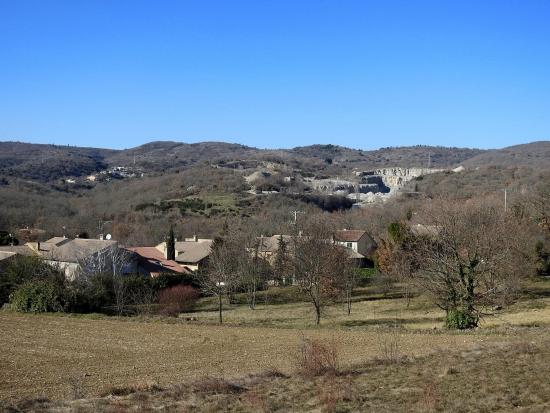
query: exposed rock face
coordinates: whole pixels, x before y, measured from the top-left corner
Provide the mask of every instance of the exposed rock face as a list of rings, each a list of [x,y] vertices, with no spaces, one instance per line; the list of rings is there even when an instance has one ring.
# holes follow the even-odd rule
[[[333,194],[347,195],[351,199],[355,200],[359,203],[368,203],[375,202],[386,199],[405,186],[406,183],[420,176],[442,171],[442,169],[414,168],[408,168],[394,167],[392,168],[384,168],[367,171],[359,171],[355,172],[356,179],[352,180],[335,179],[308,179],[304,180],[315,190],[322,192]]]
[[[360,177],[362,183],[370,184],[375,182],[375,178],[381,179],[383,185],[379,185],[379,191],[371,191],[374,193],[380,192],[384,193],[393,192],[403,187],[406,183],[419,176],[444,171],[441,169],[415,168],[407,168],[395,167],[393,168],[384,168],[368,171],[363,171],[355,172],[356,176]],[[385,190],[390,187],[389,191]]]
[[[323,192],[329,192],[331,193],[339,191],[354,192],[355,190],[356,183],[347,180],[333,179],[313,179],[308,182],[315,190]]]

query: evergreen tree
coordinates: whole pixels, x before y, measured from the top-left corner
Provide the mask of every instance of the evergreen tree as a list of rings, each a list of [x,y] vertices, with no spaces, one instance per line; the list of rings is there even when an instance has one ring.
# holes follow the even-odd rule
[[[275,278],[279,285],[289,285],[293,282],[288,275],[288,260],[287,243],[281,234],[278,239],[278,246],[275,258],[273,265]]]
[[[167,259],[171,260],[175,260],[175,238],[174,234],[173,227],[170,227],[170,229],[166,242]]]

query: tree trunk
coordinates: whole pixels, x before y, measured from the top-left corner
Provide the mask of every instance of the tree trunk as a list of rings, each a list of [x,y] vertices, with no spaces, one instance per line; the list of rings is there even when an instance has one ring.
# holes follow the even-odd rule
[[[318,325],[320,324],[321,314],[321,309],[319,305],[315,305],[316,317],[316,324]]]
[[[219,298],[219,322],[221,325],[223,321],[222,314],[222,294],[220,293],[218,294]]]
[[[346,292],[347,296],[347,312],[349,316],[351,313],[351,292],[349,290]]]

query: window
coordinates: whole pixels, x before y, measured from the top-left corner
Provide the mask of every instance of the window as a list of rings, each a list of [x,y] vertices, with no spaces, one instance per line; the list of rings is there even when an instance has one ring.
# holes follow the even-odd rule
[[[347,248],[352,248],[353,246],[354,245],[350,242],[347,242]]]

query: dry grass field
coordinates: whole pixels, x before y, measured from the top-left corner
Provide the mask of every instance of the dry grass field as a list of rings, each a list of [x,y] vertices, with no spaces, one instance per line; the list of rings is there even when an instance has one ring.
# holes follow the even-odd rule
[[[550,310],[547,283],[538,283],[517,304],[486,319],[482,327],[472,332],[452,332],[442,328],[442,315],[422,297],[415,297],[408,308],[404,299],[357,300],[350,316],[344,314],[340,306],[328,307],[320,328],[314,327],[309,306],[305,303],[261,305],[254,311],[243,305],[234,306],[225,311],[227,325],[219,326],[214,323],[216,313],[204,310],[195,313],[196,322],[165,318],[117,318],[102,316],[34,315],[0,312],[0,399],[5,409],[47,411],[115,411],[164,409],[170,411],[350,411],[374,409],[378,411],[413,410],[421,411],[438,410],[469,411],[493,411],[523,406],[528,411],[545,411],[549,409],[550,385],[547,379],[550,367]],[[309,337],[337,349],[341,374],[305,379],[296,375],[297,354],[301,343]],[[477,404],[472,401],[472,394],[478,394]]]

